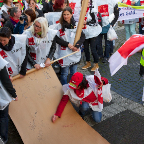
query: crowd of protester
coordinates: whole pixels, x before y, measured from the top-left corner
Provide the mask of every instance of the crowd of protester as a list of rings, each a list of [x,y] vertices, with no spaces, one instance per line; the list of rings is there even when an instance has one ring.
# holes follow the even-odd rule
[[[99,66],[98,63],[101,58],[103,63],[107,63],[110,56],[113,52],[114,41],[107,40],[107,34],[110,27],[116,26],[119,15],[119,10],[117,0],[110,0],[108,2],[97,0],[98,1],[89,0],[80,38],[75,45],[73,45],[75,37],[81,9],[80,7],[76,12],[69,4],[69,0],[22,0],[24,1],[16,0],[4,0],[0,10],[1,11],[0,16],[0,64],[1,62],[1,58],[8,62],[7,66],[0,67],[0,87],[2,84],[5,88],[5,91],[18,100],[11,82],[13,76],[20,74],[22,79],[26,74],[26,70],[33,68],[40,69],[42,66],[49,67],[53,59],[57,59],[77,51],[79,52],[58,61],[60,69],[60,80],[63,85],[69,83],[70,88],[77,96],[81,94],[82,92],[85,93],[82,104],[80,107],[80,114],[83,116],[86,110],[91,109],[95,121],[100,123],[102,115],[101,113],[102,109],[98,105],[97,99],[102,98],[100,94],[96,98],[95,93],[93,93],[88,79],[80,73],[77,73],[77,65],[81,58],[81,49],[83,46],[86,59],[86,64],[81,68],[84,70],[92,67],[91,70],[95,72],[94,81],[98,86],[97,92],[101,90],[102,86],[108,84],[108,79],[100,77],[98,70]],[[9,105],[7,105],[5,109],[0,111],[0,135],[5,143],[7,142],[8,120],[8,109]],[[63,110],[69,98],[69,94],[65,93],[61,101],[55,114],[53,115],[52,120],[54,123],[57,118],[61,116]],[[135,34],[135,27],[137,20],[134,19],[132,23],[125,20],[124,24],[126,32],[126,40],[133,34]],[[105,5],[109,5],[108,16],[105,12],[106,7],[101,7]],[[113,19],[110,23],[109,18],[110,14],[115,14]],[[102,39],[105,38],[105,46],[103,51]],[[133,0],[131,5],[135,5],[138,0]],[[91,61],[91,54],[93,58],[93,65]],[[127,0],[122,0],[123,3],[127,3]],[[92,104],[92,100],[97,102]],[[97,10],[100,6],[99,13]],[[5,72],[7,67],[8,73]],[[7,84],[3,83],[7,80]],[[8,74],[10,79],[8,81]],[[81,0],[81,6],[83,1]],[[89,97],[87,100],[86,96]],[[141,28],[140,31],[142,33]]]

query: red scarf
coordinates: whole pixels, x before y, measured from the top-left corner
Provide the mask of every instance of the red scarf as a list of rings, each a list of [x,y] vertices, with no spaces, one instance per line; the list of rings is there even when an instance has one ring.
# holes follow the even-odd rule
[[[74,91],[79,98],[83,98],[84,96],[84,89],[74,89]],[[89,84],[87,84],[87,89],[89,86]]]
[[[12,17],[9,18],[16,23],[20,22],[19,21],[19,19],[16,20]]]
[[[74,91],[79,98],[83,98],[84,96],[84,89],[75,89]]]

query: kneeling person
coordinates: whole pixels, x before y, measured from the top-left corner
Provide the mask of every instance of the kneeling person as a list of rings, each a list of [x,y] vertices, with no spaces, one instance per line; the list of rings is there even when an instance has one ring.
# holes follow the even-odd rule
[[[76,72],[72,77],[69,83],[69,84],[64,85],[63,88],[64,94],[58,106],[56,113],[53,115],[52,120],[54,122],[59,118],[57,117],[61,117],[61,115],[66,105],[69,100],[70,99],[72,103],[73,103],[77,106],[78,106],[81,113],[84,116],[85,113],[89,111],[91,112],[95,121],[96,122],[100,122],[102,117],[102,113],[101,112],[103,108],[103,103],[102,90],[102,86],[108,84],[108,80],[105,78],[101,77],[100,73],[99,72],[97,68],[94,75],[85,76],[81,73],[80,72]]]

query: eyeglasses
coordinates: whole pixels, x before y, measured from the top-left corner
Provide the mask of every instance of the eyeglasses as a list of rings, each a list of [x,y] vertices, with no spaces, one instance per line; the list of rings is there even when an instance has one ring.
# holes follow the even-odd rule
[[[35,28],[36,26],[39,30],[40,29],[42,28],[40,27],[35,24],[33,24]]]

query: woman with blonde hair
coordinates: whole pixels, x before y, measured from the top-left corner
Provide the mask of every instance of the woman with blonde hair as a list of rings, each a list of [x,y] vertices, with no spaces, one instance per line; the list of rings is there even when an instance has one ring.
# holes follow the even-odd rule
[[[29,29],[25,30],[23,34],[25,34],[27,35],[28,43],[27,41],[28,53],[28,60],[29,62],[27,68],[30,69],[33,67],[37,68],[35,69],[39,69],[43,66],[42,65],[46,67],[50,66],[50,61],[52,58],[54,54],[56,47],[55,37],[57,33],[57,30],[48,29],[48,24],[46,18],[42,17],[38,17],[34,22],[34,23]]]

